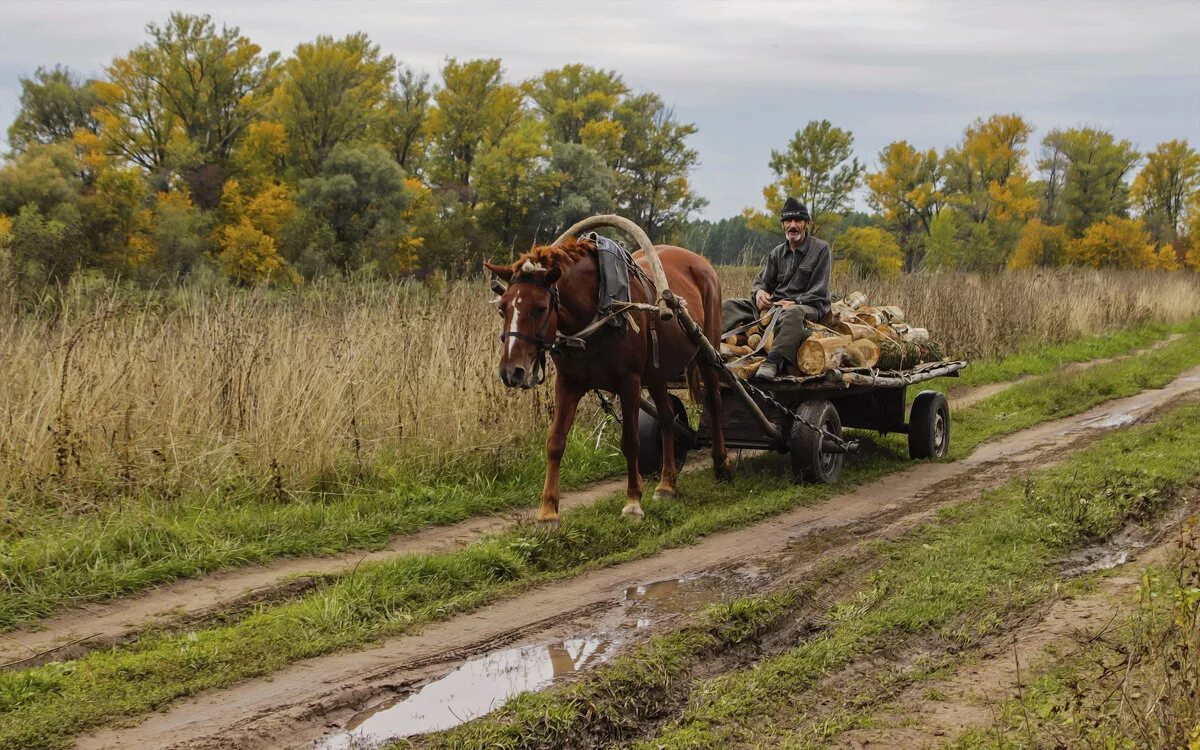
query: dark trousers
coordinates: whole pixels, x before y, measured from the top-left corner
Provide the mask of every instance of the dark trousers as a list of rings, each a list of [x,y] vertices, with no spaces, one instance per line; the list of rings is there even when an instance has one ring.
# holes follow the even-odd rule
[[[814,321],[820,318],[818,310],[810,306],[797,304],[786,308],[778,308],[774,314],[777,319],[775,323],[772,354],[776,354],[790,364],[795,365],[798,349],[811,333],[804,324],[806,320]],[[765,312],[759,310],[752,299],[726,299],[723,303],[723,332],[746,325],[763,316]]]

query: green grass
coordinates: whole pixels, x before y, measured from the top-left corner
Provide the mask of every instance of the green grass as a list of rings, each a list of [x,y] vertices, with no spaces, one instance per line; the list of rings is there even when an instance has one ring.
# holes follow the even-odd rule
[[[688,475],[680,501],[646,503],[647,517],[640,525],[629,525],[618,514],[624,498],[615,496],[565,514],[562,529],[554,534],[532,526],[517,526],[453,553],[402,557],[366,566],[328,583],[294,601],[264,607],[241,619],[193,632],[150,635],[130,645],[88,655],[76,661],[7,674],[2,684],[19,681],[18,699],[0,706],[0,747],[62,747],[77,733],[119,717],[140,715],[179,697],[268,673],[296,661],[388,637],[533,586],[687,544],[715,531],[740,527],[800,505],[818,502],[843,489],[910,465],[900,440],[893,437],[876,441],[868,455],[851,463],[840,485],[795,487],[786,477],[759,471],[762,465],[780,462],[774,456],[757,459],[731,484],[718,484],[705,474]],[[1200,336],[1192,335],[1150,355],[1053,380],[1004,402],[1021,418],[996,423],[969,420],[957,431],[957,440],[978,444],[980,431],[993,436],[1036,420],[1082,411],[1092,403],[1136,386],[1110,383],[1114,374],[1130,383],[1166,381],[1200,359]]]
[[[64,514],[47,508],[12,505],[0,511],[0,560],[4,561],[5,596],[0,599],[0,633],[47,616],[67,605],[112,597],[223,568],[266,562],[279,557],[338,553],[350,549],[378,549],[396,535],[532,504],[539,493],[545,462],[537,439],[518,451],[524,459],[508,466],[468,467],[435,476],[415,476],[382,470],[372,482],[339,492],[318,492],[281,501],[277,497],[218,488],[205,498],[139,497],[89,515]],[[1094,337],[1018,355],[994,363],[974,362],[961,379],[940,379],[921,387],[943,388],[1008,380],[1021,374],[1043,374],[1067,362],[1115,355],[1148,345],[1171,332],[1200,330],[1200,320],[1179,326],[1149,325],[1103,337]],[[988,402],[1013,413],[975,410],[977,424],[965,430],[955,424],[961,435],[976,435],[972,443],[957,439],[956,456],[986,438],[1059,413],[1054,404],[1028,405],[1033,385],[1016,402],[999,397]],[[572,488],[622,471],[624,462],[611,442],[596,446],[589,435],[574,432],[564,467],[564,487]]]
[[[795,708],[822,675],[917,635],[967,647],[999,628],[1011,614],[1052,595],[1058,579],[1054,561],[1067,550],[1110,535],[1127,521],[1151,518],[1172,498],[1172,490],[1198,477],[1195,446],[1200,437],[1200,405],[1181,407],[1156,423],[1106,437],[1059,466],[1039,472],[1027,483],[1020,480],[944,511],[938,524],[918,529],[897,542],[879,545],[878,553],[886,559],[869,584],[831,610],[827,629],[784,654],[763,660],[750,669],[728,673],[695,686],[690,704],[680,719],[633,747],[660,750],[729,746],[820,746],[839,732],[868,720],[866,715],[846,713],[839,728]]]

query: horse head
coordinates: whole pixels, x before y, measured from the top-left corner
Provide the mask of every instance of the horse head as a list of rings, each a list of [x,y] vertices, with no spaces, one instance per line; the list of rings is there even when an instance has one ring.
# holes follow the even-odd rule
[[[517,266],[501,266],[485,263],[486,269],[507,284],[507,288],[497,288],[499,313],[503,319],[503,330],[500,336],[503,346],[498,372],[502,382],[509,387],[533,388],[545,379],[545,353],[553,345],[558,329],[558,291],[555,285],[561,275],[561,267],[548,268],[527,259]]]

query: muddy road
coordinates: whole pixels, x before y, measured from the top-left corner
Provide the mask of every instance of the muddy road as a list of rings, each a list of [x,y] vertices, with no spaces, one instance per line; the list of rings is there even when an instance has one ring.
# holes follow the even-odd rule
[[[409,734],[428,729],[402,717],[430,713],[403,700],[431,683],[432,703],[449,706],[456,720],[499,703],[512,689],[487,682],[482,674],[524,672],[519,687],[533,689],[609,658],[620,646],[664,627],[709,600],[761,591],[801,580],[832,560],[853,555],[864,542],[894,537],[931,518],[939,508],[972,497],[1027,470],[1052,463],[1105,432],[1132,424],[1163,408],[1200,393],[1200,368],[1194,368],[1162,389],[1111,402],[1070,418],[1051,422],[981,445],[971,456],[957,462],[918,465],[848,491],[817,506],[796,509],[745,529],[712,535],[695,544],[538,588],[364,650],[307,660],[265,677],[177,702],[133,727],[106,730],[78,740],[79,748],[299,748],[348,746],[351,735]],[[479,693],[473,709],[446,697]],[[436,682],[445,675],[459,675],[448,682]]]

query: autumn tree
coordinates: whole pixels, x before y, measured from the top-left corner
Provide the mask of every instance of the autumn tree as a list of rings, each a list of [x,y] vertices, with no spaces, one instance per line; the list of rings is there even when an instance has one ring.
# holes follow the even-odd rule
[[[512,128],[496,143],[486,148],[479,156],[475,168],[475,190],[478,195],[477,215],[481,227],[492,233],[502,244],[528,246],[532,242],[540,217],[533,213],[557,187],[559,178],[550,168],[549,159],[551,152],[546,144],[544,123],[530,117]]]
[[[370,41],[366,34],[356,33],[337,40],[329,36],[318,36],[315,41],[298,44],[292,57],[284,61],[282,79],[271,106],[272,115],[283,125],[291,151],[290,162],[300,177],[311,177],[317,175],[328,156],[341,145],[353,145],[386,119],[389,87],[396,65],[394,57],[382,55],[379,47]]]
[[[1141,222],[1127,218],[1111,215],[1086,229],[1082,236],[1071,241],[1067,248],[1067,257],[1070,262],[1095,268],[1108,268],[1125,270],[1140,269],[1153,269],[1158,266],[1159,260],[1152,241]]]
[[[897,235],[904,254],[904,269],[913,270],[919,266],[923,258],[926,240],[931,230],[933,220],[944,203],[943,178],[939,157],[933,148],[923,153],[902,140],[888,145],[879,154],[880,171],[865,175],[865,183],[869,191],[867,204],[880,213],[887,227]]]
[[[943,228],[953,225],[956,248],[951,248],[944,237],[939,239],[938,252],[930,254],[935,265],[963,270],[997,270],[1004,267],[1015,246],[1020,229],[1037,208],[1037,201],[1025,162],[1026,145],[1033,128],[1016,114],[1000,114],[977,120],[965,129],[963,138],[959,145],[946,151],[941,161],[945,175],[946,202],[955,215],[944,220]]]
[[[1050,132],[1043,140],[1037,166],[1043,178],[1037,183],[1039,194],[1039,215],[1043,224],[1062,224],[1062,206],[1061,197],[1065,182],[1069,160],[1065,148],[1065,141],[1062,131],[1055,130]]]
[[[56,143],[48,145],[33,144],[0,168],[0,213],[14,216],[26,204],[36,205],[42,213],[49,213],[58,205],[77,201],[82,185],[77,175],[78,166],[74,149],[70,143]]]
[[[617,108],[630,92],[620,76],[614,72],[579,64],[570,64],[561,68],[548,71],[526,83],[525,88],[547,125],[549,139],[557,142],[594,145],[598,143],[619,144],[620,127],[615,118]]]
[[[1022,230],[1014,252],[1008,263],[1010,269],[1026,269],[1042,267],[1059,267],[1066,262],[1067,245],[1070,239],[1064,227],[1060,225],[1047,225],[1036,218],[1029,221]]]
[[[1078,237],[1089,227],[1110,215],[1125,216],[1128,211],[1128,187],[1126,179],[1141,157],[1128,140],[1117,140],[1108,132],[1091,128],[1050,131],[1046,140],[1054,139],[1065,155],[1067,165],[1061,197],[1063,221],[1072,235]]]
[[[92,82],[81,80],[65,66],[56,66],[52,68],[39,67],[31,78],[20,78],[21,91],[17,116],[8,130],[9,144],[15,152],[21,152],[35,144],[43,145],[71,140],[77,129],[95,133],[99,127],[92,112],[98,101]]]
[[[472,184],[476,159],[482,151],[501,140],[523,117],[521,89],[505,82],[499,59],[478,59],[461,62],[451,57],[442,70],[443,86],[434,96],[437,106],[430,116],[429,127],[433,151],[428,172],[434,184],[457,191],[462,202],[473,209],[478,199]]]
[[[1200,187],[1200,154],[1189,147],[1186,140],[1174,140],[1157,145],[1156,150],[1147,155],[1147,163],[1134,180],[1130,196],[1139,209],[1142,218],[1159,244],[1174,244],[1183,232],[1189,206]]]
[[[806,205],[818,225],[830,215],[843,213],[850,207],[850,196],[863,174],[864,168],[853,155],[853,135],[848,131],[835,127],[827,120],[811,121],[801,130],[796,132],[784,151],[772,150],[769,165],[778,180],[764,190],[769,215],[775,216],[788,194],[796,197]]]
[[[542,204],[537,211],[542,225],[538,234],[550,241],[572,224],[590,216],[614,212],[618,183],[618,177],[595,149],[581,144],[553,141],[550,146],[549,174],[555,179],[542,197]]]
[[[899,274],[902,268],[904,257],[903,252],[893,236],[885,230],[875,227],[855,227],[847,230],[838,237],[833,246],[833,251],[836,261],[845,262],[857,273],[864,276],[878,276],[884,278],[890,278]]]
[[[618,178],[617,204],[625,215],[644,229],[652,240],[660,241],[680,229],[691,213],[707,206],[707,201],[692,190],[688,177],[699,161],[698,153],[687,145],[687,139],[698,131],[695,125],[677,121],[672,110],[655,94],[643,94],[624,101],[615,116],[622,129],[621,149],[615,168]]]

